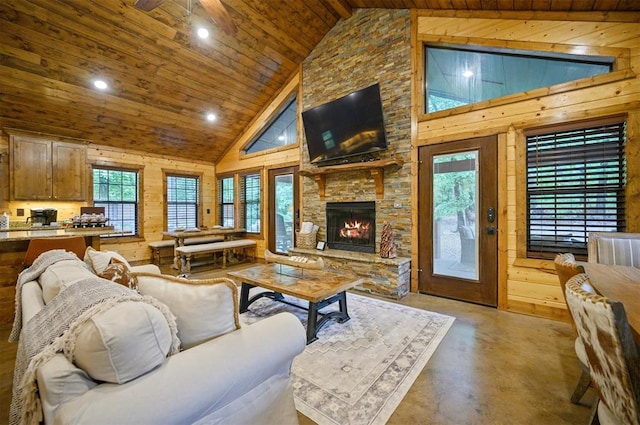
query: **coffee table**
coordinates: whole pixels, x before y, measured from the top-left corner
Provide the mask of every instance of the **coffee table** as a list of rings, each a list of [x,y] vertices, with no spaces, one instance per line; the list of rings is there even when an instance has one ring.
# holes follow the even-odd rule
[[[284,299],[283,294],[308,301],[307,344],[317,340],[317,333],[329,320],[334,319],[341,324],[349,320],[346,295],[346,290],[362,283],[361,279],[322,270],[301,269],[297,267],[279,264],[265,264],[227,273],[230,278],[242,283],[239,309],[241,314],[248,311],[249,306],[257,300],[264,297],[300,308],[304,307],[288,302]],[[318,312],[323,308],[336,302],[339,304],[339,310],[326,313]],[[260,287],[270,291],[261,292],[249,298],[250,289]]]

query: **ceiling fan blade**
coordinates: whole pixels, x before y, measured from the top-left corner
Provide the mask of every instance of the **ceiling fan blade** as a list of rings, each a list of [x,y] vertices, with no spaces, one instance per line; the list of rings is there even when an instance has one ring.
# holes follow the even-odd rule
[[[207,12],[213,19],[226,33],[231,35],[236,34],[238,30],[236,26],[233,22],[230,15],[225,7],[220,0],[199,0],[200,2]]]
[[[161,5],[164,1],[165,0],[136,0],[135,4],[134,2],[134,7],[144,11],[150,11]]]

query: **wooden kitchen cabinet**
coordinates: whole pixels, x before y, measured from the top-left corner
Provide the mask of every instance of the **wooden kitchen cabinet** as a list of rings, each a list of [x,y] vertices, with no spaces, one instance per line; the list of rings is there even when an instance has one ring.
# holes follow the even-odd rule
[[[32,136],[12,135],[10,147],[12,199],[17,200],[85,201],[87,192],[86,181],[86,146],[78,143],[72,143]]]

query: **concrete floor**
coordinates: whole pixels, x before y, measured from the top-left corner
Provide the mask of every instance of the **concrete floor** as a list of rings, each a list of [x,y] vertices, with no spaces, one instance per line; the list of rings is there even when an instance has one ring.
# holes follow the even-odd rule
[[[412,387],[390,419],[388,424],[511,424],[588,424],[595,393],[590,389],[582,401],[583,405],[575,405],[568,401],[581,373],[573,348],[572,330],[569,324],[500,311],[492,308],[420,294],[409,294],[400,302],[406,305],[454,316],[456,321]],[[301,424],[310,424],[306,417]]]
[[[537,425],[588,424],[595,392],[589,390],[579,406],[568,401],[581,373],[573,349],[573,334],[569,324],[500,311],[495,309],[421,294],[409,294],[398,303],[457,317],[454,324],[404,399],[389,420],[389,425],[426,424],[492,424],[533,424]],[[0,424],[7,422],[11,388],[11,380],[16,344],[7,343],[10,327],[2,325],[0,332]],[[210,277],[220,272],[204,270],[191,278]],[[309,418],[299,415],[301,425],[314,424]]]

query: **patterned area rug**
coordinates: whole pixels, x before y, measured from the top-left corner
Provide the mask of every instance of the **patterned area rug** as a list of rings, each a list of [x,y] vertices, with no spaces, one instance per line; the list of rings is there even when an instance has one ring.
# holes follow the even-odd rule
[[[319,424],[360,425],[385,424],[446,334],[455,318],[359,295],[348,293],[348,309],[351,320],[342,324],[331,321],[318,332],[318,340],[307,346],[304,352],[295,359],[292,368],[292,378],[296,408],[302,413]],[[240,316],[242,322],[249,324],[282,311],[288,311],[297,315],[306,327],[306,311],[267,299],[262,298],[250,306],[250,311]],[[320,311],[325,312],[338,308],[331,305]],[[297,302],[294,298],[287,297],[288,301]]]

